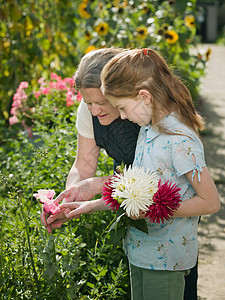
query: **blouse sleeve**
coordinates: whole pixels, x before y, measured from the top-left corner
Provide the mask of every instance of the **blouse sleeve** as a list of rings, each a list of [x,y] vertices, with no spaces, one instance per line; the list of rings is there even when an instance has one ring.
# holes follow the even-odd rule
[[[86,103],[82,100],[78,107],[77,114],[76,128],[77,128],[79,134],[87,138],[91,138],[94,139],[93,125],[92,118],[91,114],[87,107]]]
[[[206,166],[204,155],[204,149],[202,144],[200,140],[197,136],[192,138],[187,136],[177,136],[177,139],[175,136],[172,151],[172,162],[177,176],[179,177],[183,175],[188,172],[192,171],[192,182],[196,172],[197,174],[199,183],[201,181],[201,177],[202,167]]]

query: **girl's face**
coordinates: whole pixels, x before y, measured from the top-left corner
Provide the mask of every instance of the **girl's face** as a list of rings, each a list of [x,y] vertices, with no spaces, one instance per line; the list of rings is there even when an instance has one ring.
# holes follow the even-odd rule
[[[99,121],[101,125],[108,125],[111,123],[120,116],[119,112],[106,98],[102,93],[100,89],[96,88],[84,88],[79,90],[82,96],[84,101],[87,105],[89,110],[93,116],[97,116]]]
[[[121,119],[127,119],[141,126],[145,126],[149,124],[150,124],[152,117],[151,96],[147,97],[142,97],[139,92],[139,94],[137,97],[133,98],[125,97],[121,98],[117,98],[110,96],[107,97],[108,99],[115,108],[117,108],[120,114]]]

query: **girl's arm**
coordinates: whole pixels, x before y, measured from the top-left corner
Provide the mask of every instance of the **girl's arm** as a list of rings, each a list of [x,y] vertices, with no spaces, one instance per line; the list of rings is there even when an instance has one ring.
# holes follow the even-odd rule
[[[193,171],[186,173],[186,175],[190,183],[193,187],[197,195],[187,200],[183,201],[178,209],[174,212],[173,217],[188,217],[205,215],[215,213],[220,210],[220,199],[214,182],[208,171],[207,167],[203,167],[201,174],[201,180],[199,183],[197,173],[197,171],[192,182],[192,175]]]
[[[59,208],[63,211],[64,211],[65,216],[70,219],[73,218],[79,218],[81,214],[91,214],[95,212],[100,211],[109,210],[109,206],[106,206],[103,200],[102,199],[98,199],[96,200],[79,202],[65,203],[64,203],[59,206]]]

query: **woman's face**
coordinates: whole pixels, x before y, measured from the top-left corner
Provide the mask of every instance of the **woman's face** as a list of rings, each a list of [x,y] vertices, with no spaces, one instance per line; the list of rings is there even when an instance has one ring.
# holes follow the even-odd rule
[[[84,101],[87,105],[89,110],[93,116],[97,116],[99,121],[101,125],[108,125],[111,123],[120,116],[120,114],[118,110],[110,103],[102,93],[100,89],[96,88],[84,88],[79,90],[82,96]]]

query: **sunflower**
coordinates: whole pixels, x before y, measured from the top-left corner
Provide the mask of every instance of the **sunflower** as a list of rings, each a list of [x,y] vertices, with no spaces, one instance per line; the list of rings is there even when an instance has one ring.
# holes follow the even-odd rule
[[[189,28],[195,28],[195,17],[192,15],[187,15],[184,20],[185,21],[185,25]]]
[[[101,22],[95,27],[95,31],[99,34],[97,35],[103,36],[107,34],[109,29],[109,27],[108,23],[102,22]]]
[[[148,32],[147,33],[147,28],[146,27],[142,25],[142,26],[136,28],[137,36],[144,40],[145,39],[146,39]]]
[[[87,19],[91,17],[91,13],[90,15],[87,11],[87,4],[83,3],[81,3],[78,8],[78,12],[81,17]]]
[[[96,47],[92,45],[91,45],[86,48],[85,53],[87,53],[91,51],[96,50]]]
[[[86,40],[90,40],[92,36],[90,32],[88,31],[86,31],[84,36]]]
[[[169,30],[165,31],[165,36],[166,40],[169,44],[173,44],[176,43],[179,38],[178,34],[173,30]]]
[[[212,52],[212,51],[209,47],[206,53],[205,52],[206,60],[207,61],[208,61],[210,56]]]
[[[128,0],[120,1],[122,0],[114,0],[112,4],[113,4],[114,7],[119,7],[117,8],[126,7],[128,4]]]

